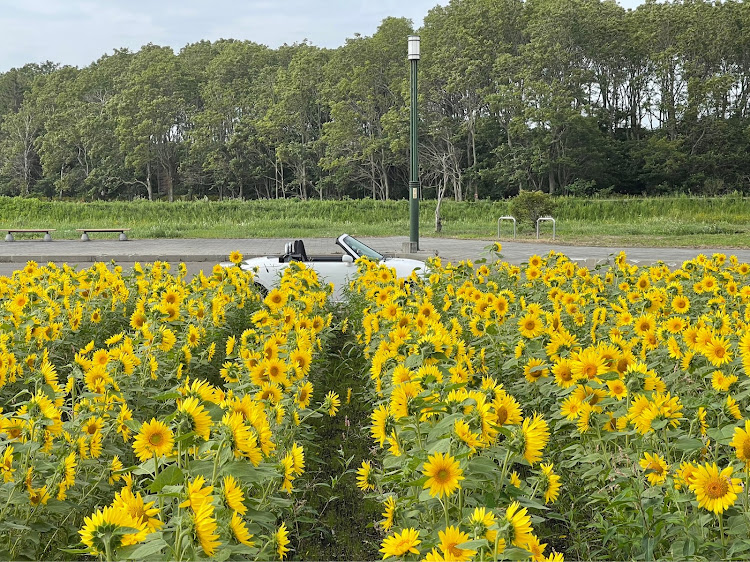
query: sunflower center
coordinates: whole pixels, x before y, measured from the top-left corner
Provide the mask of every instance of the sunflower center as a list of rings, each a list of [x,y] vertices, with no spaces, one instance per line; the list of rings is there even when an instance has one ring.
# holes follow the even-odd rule
[[[742,444],[742,454],[744,459],[749,460],[750,460],[750,438],[745,438]]]
[[[149,438],[149,444],[153,446],[160,446],[163,440],[163,436],[159,433],[153,433]]]
[[[497,424],[500,425],[504,425],[508,418],[508,413],[507,409],[503,404],[503,406],[496,410],[497,418]]]
[[[649,466],[649,468],[659,475],[662,475],[664,471],[664,467],[660,463],[656,462],[652,462]]]
[[[708,497],[712,499],[716,499],[723,498],[727,493],[729,489],[729,484],[726,478],[720,477],[713,477],[705,484],[705,492]]]
[[[583,372],[589,379],[593,379],[596,375],[598,370],[596,365],[594,364],[588,364],[584,366]]]
[[[443,468],[441,468],[437,473],[435,476],[435,479],[440,482],[443,483],[448,481],[450,477],[450,473],[447,469]]]
[[[453,557],[457,558],[463,556],[463,549],[457,548],[458,543],[454,542],[451,542],[446,545],[446,552],[449,552]]]

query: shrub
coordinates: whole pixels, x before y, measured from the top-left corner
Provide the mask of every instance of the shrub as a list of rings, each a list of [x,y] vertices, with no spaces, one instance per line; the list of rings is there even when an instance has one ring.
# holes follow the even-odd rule
[[[557,205],[549,194],[539,191],[522,191],[511,201],[510,206],[511,213],[521,224],[525,223],[535,227],[538,218],[544,216],[552,215],[556,209]]]

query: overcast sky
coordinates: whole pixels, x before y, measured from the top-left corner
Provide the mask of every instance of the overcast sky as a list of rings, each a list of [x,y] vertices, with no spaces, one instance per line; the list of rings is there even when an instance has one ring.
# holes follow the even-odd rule
[[[4,3],[0,11],[0,73],[28,63],[50,61],[63,64],[84,67],[117,48],[127,48],[133,51],[148,43],[172,47],[176,52],[188,43],[225,38],[248,40],[275,48],[283,44],[299,43],[306,39],[316,46],[335,48],[357,33],[368,36],[373,34],[382,20],[389,16],[409,18],[418,29],[428,11],[437,4],[446,5],[448,0],[121,0],[28,0],[28,4],[16,1]],[[626,8],[635,8],[643,0],[617,0]]]

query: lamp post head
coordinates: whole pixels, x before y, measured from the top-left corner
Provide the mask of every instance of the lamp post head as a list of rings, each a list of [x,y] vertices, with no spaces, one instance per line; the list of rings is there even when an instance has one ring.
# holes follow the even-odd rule
[[[420,37],[415,35],[409,35],[408,38],[408,60],[420,60]]]

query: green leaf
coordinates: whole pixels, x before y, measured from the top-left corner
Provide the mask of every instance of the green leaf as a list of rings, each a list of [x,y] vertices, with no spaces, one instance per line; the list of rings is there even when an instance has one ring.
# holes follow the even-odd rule
[[[151,484],[149,489],[152,493],[156,493],[162,490],[163,487],[168,485],[173,486],[184,482],[184,475],[181,469],[175,465],[170,465],[160,472]]]
[[[62,552],[63,552],[76,555],[81,554],[89,554],[89,549],[87,548],[59,548],[58,550]]]
[[[451,442],[451,438],[450,437],[439,440],[430,447],[429,448],[427,453],[431,455],[437,453],[447,453],[450,449]]]
[[[160,537],[138,545],[133,545],[131,550],[124,552],[125,549],[118,549],[118,556],[123,559],[129,560],[136,559],[145,559],[163,550],[164,548],[170,546]]]

